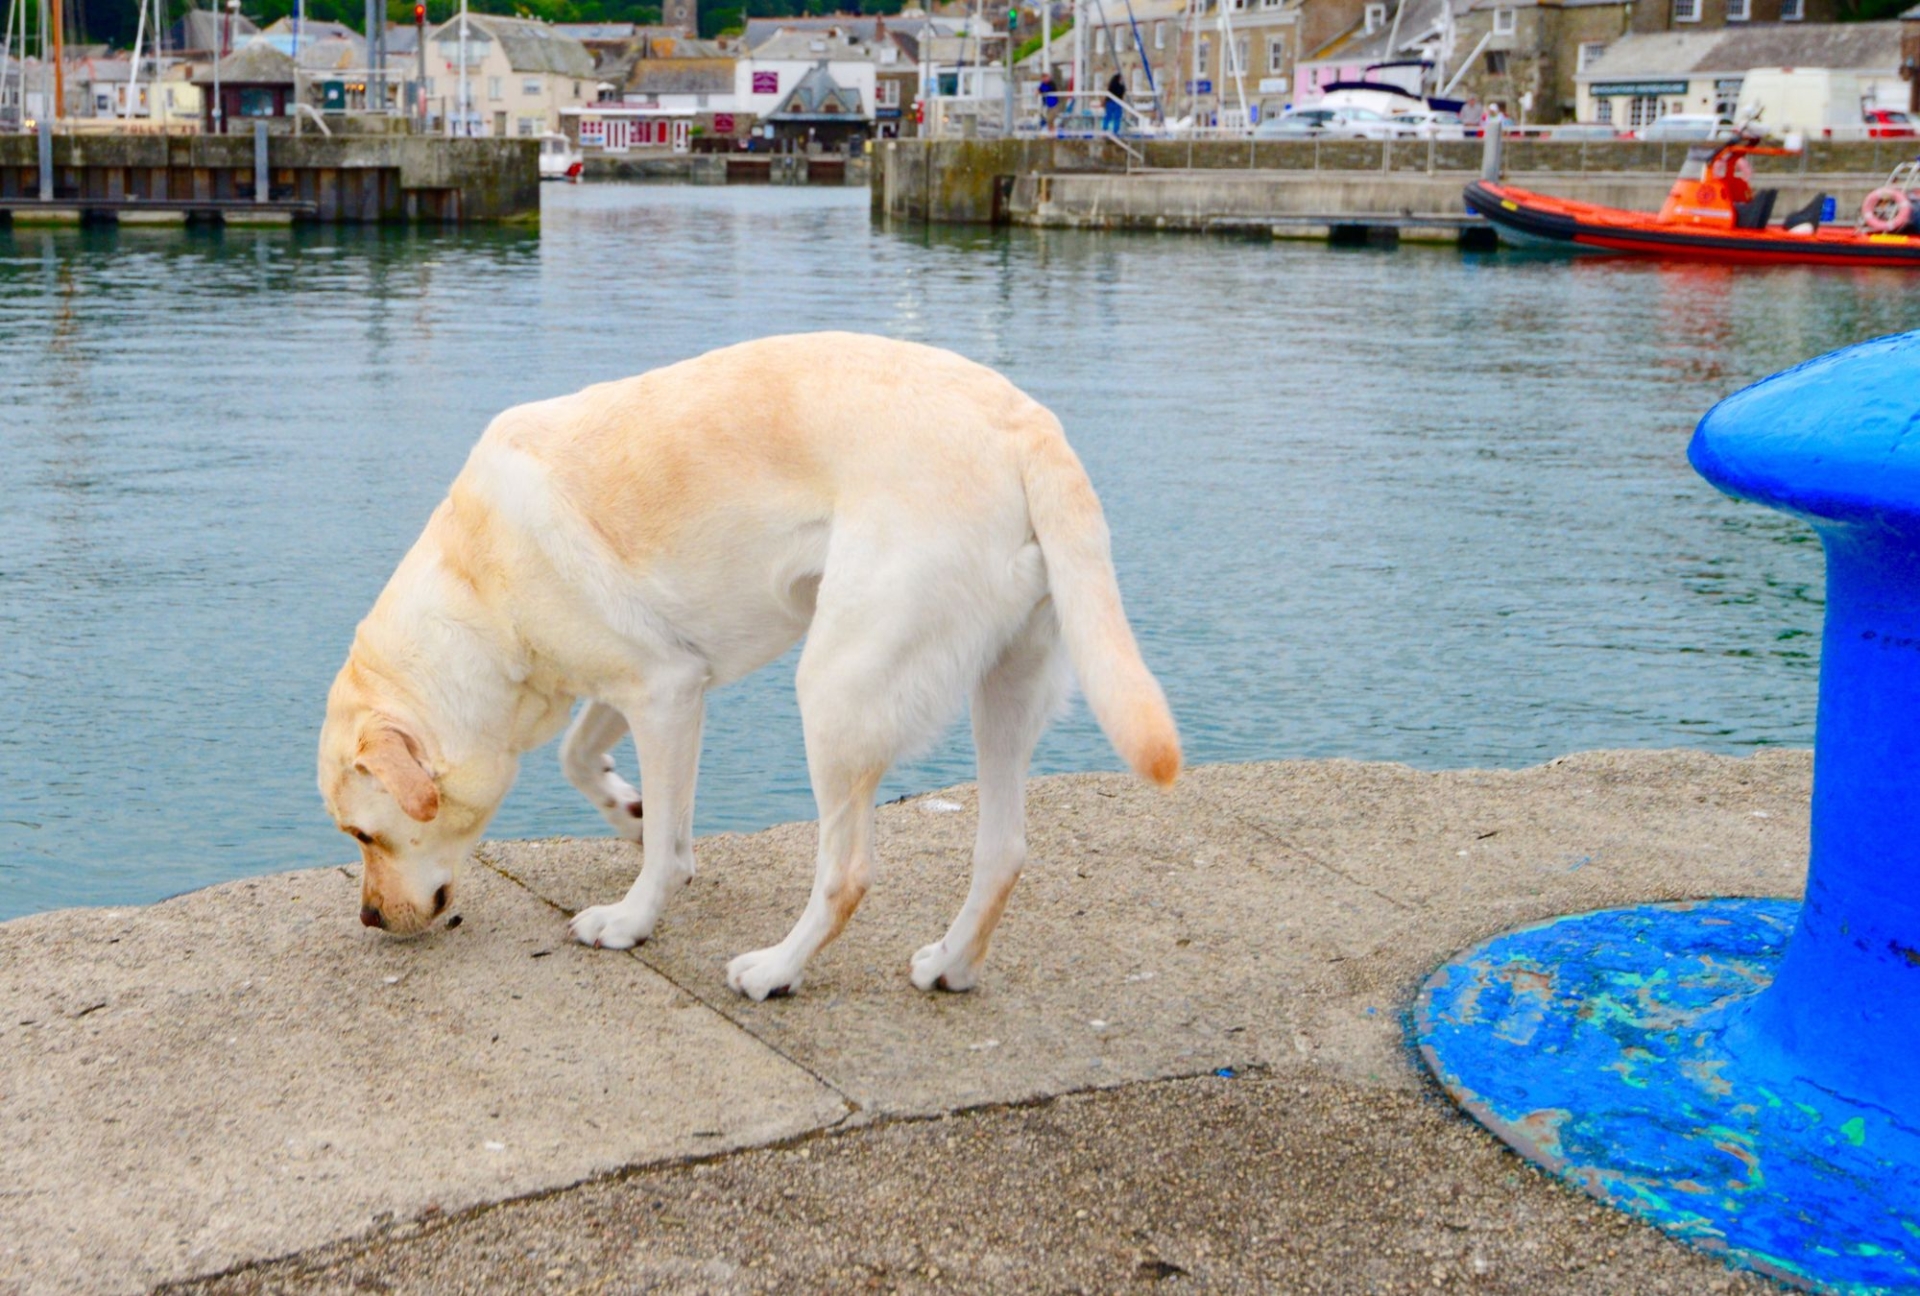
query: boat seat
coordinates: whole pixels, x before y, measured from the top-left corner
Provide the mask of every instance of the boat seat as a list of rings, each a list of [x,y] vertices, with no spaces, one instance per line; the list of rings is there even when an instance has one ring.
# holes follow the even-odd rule
[[[1734,204],[1735,216],[1735,228],[1756,230],[1767,228],[1778,196],[1778,189],[1768,188],[1756,191],[1749,201]]]
[[[1804,232],[1812,232],[1818,229],[1824,207],[1829,198],[1828,194],[1820,193],[1806,206],[1788,214],[1782,218],[1781,225],[1789,231],[1799,231],[1804,227]]]

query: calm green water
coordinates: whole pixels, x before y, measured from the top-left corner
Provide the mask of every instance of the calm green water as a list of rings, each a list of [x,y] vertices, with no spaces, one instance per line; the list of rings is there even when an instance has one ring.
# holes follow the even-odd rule
[[[325,690],[362,615],[494,411],[756,335],[824,327],[862,329],[945,345],[1002,369],[1061,414],[1105,499],[1130,610],[1197,762],[1336,755],[1441,766],[1518,766],[1593,746],[1689,746],[1728,752],[1811,741],[1821,589],[1817,546],[1796,523],[1713,495],[1683,461],[1690,425],[1722,393],[1830,347],[1920,325],[1915,280],[1886,272],[1748,271],[1064,232],[886,231],[870,225],[864,193],[605,186],[550,190],[542,232],[28,230],[0,233],[0,918],[65,905],[143,901],[248,873],[338,862],[348,854],[321,811],[311,769]],[[789,661],[714,697],[697,816],[703,833],[811,816]],[[601,821],[561,780],[551,751],[531,756],[494,835],[601,834]],[[1044,771],[1116,767],[1083,710],[1054,728],[1037,758]],[[891,779],[886,796],[971,778],[965,730]]]

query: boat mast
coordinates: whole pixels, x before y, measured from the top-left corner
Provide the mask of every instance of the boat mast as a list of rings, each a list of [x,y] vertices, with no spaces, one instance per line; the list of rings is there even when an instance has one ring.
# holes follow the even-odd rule
[[[138,97],[140,60],[143,48],[149,7],[148,0],[135,0],[139,7],[135,42],[132,51],[127,99],[122,116],[124,120],[130,120],[134,114],[134,107]]]
[[[51,31],[54,90],[53,118],[56,123],[64,117],[64,79],[63,0],[51,0]]]

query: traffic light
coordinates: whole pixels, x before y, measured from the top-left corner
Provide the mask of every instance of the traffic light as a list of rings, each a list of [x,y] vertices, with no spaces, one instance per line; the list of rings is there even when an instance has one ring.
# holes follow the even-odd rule
[[[424,27],[426,20],[426,7],[424,3],[416,3],[413,8],[414,20],[417,27]]]
[[[1019,18],[1019,12],[1018,8],[1014,6],[1010,6],[1008,12],[1008,30],[1010,34],[1016,32],[1018,28]]]

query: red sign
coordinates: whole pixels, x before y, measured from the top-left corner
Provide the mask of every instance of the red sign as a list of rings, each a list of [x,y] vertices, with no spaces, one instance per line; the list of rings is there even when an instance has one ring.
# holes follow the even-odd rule
[[[735,128],[735,122],[732,114],[715,114],[713,118],[713,129],[718,134],[731,135]]]
[[[779,75],[777,71],[754,71],[752,75],[752,94],[777,94],[779,90]]]

